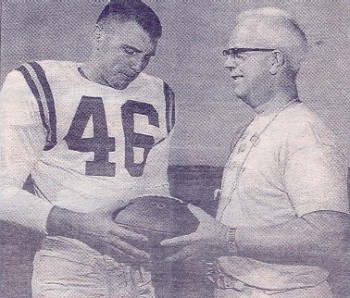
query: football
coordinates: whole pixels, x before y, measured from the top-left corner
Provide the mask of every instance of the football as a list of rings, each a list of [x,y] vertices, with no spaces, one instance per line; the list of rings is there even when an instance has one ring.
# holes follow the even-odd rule
[[[151,262],[146,264],[141,264],[152,273],[152,283],[156,292],[156,297],[166,297],[168,282],[173,283],[173,272],[181,272],[183,265],[181,262],[169,263],[163,261],[167,256],[176,252],[177,248],[165,248],[160,245],[161,240],[189,234],[196,231],[199,224],[198,220],[189,210],[186,203],[177,198],[164,196],[147,195],[131,200],[129,204],[122,209],[116,211],[113,215],[113,220],[120,225],[126,228],[148,237],[148,244],[142,248],[150,253],[151,258]]]
[[[142,196],[132,200],[127,206],[120,210],[117,210],[113,215],[113,220],[120,225],[124,227],[132,230],[140,234],[147,236],[152,246],[158,246],[162,240],[189,234],[196,231],[199,224],[198,220],[190,211],[187,207],[187,204],[181,200],[173,197],[149,195],[151,196]]]

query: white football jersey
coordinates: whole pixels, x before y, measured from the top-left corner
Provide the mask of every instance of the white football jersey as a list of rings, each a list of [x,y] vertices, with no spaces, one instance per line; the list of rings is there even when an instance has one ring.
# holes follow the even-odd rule
[[[41,230],[50,208],[54,205],[80,212],[87,212],[95,209],[112,200],[133,198],[145,194],[169,194],[167,177],[169,138],[175,122],[175,110],[173,91],[160,79],[143,73],[124,90],[119,90],[90,81],[81,76],[78,70],[79,64],[74,62],[42,61],[24,64],[9,74],[0,95],[1,107],[5,118],[1,122],[2,140],[6,140],[1,146],[1,176],[5,190],[2,195],[0,209],[11,213],[4,215],[0,210],[0,219],[9,220],[9,216],[25,218],[25,225]],[[28,174],[31,174],[35,182],[36,197],[26,194],[19,190]],[[23,219],[11,219],[22,224]],[[35,213],[40,218],[35,223]]]

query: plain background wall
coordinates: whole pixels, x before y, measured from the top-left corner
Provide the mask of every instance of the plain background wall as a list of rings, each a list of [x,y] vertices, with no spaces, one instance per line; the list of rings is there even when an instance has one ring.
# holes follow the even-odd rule
[[[233,96],[230,89],[230,79],[223,67],[224,60],[221,54],[234,23],[234,18],[240,11],[251,8],[266,6],[274,6],[286,9],[297,18],[309,39],[311,49],[301,71],[298,81],[301,99],[320,115],[336,133],[346,156],[350,161],[350,121],[349,117],[350,95],[350,1],[331,0],[305,1],[300,0],[282,1],[240,0],[233,1],[187,0],[149,0],[145,1],[158,13],[164,28],[164,34],[159,44],[157,55],[148,67],[147,72],[161,77],[173,88],[177,96],[178,122],[173,139],[171,163],[179,164],[223,165],[228,155],[228,150],[234,131],[241,125],[248,122],[253,115],[252,111]],[[15,1],[3,0],[1,11],[1,85],[8,71],[26,61],[48,59],[84,61],[89,53],[90,38],[96,18],[107,1],[57,0],[19,0]]]

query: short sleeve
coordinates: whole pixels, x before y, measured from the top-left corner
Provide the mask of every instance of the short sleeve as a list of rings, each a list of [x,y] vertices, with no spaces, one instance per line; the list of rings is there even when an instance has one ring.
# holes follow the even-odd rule
[[[298,216],[317,211],[325,210],[349,213],[349,204],[347,194],[347,169],[346,164],[342,157],[335,147],[319,143],[315,140],[314,144],[308,144],[308,146],[302,147],[295,151],[289,158],[286,168],[285,177],[286,189],[292,203],[297,212]]]

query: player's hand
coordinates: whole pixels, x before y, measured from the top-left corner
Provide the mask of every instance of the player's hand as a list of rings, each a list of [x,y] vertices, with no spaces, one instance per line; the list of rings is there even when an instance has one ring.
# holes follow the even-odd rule
[[[170,239],[162,240],[161,245],[165,247],[175,247],[180,249],[176,253],[166,258],[165,261],[171,262],[184,260],[205,259],[210,259],[225,255],[227,227],[216,220],[216,219],[209,215],[200,208],[189,204],[188,207],[193,214],[197,217],[200,223],[196,231],[191,234]]]
[[[76,239],[84,243],[103,254],[107,254],[119,262],[134,264],[146,263],[150,260],[150,255],[141,249],[148,241],[147,237],[136,233],[120,226],[112,220],[112,215],[116,210],[124,208],[130,202],[118,201],[89,213],[78,213],[59,208],[56,209],[63,211],[60,216],[65,213],[66,218],[61,221],[60,233],[54,233],[64,236]],[[54,215],[50,217],[56,217]],[[67,229],[64,231],[61,229]]]

